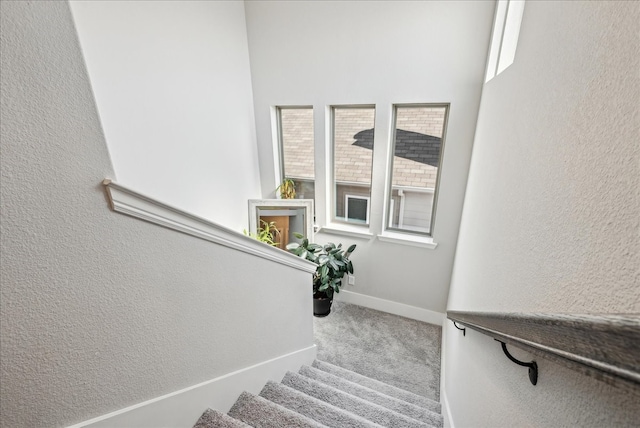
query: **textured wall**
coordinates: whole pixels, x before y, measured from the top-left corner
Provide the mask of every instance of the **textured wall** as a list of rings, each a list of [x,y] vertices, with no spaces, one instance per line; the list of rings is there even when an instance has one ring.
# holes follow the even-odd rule
[[[448,309],[480,311],[597,313],[640,312],[640,124],[639,41],[640,3],[634,2],[530,2],[526,4],[515,63],[484,87],[449,301]],[[640,418],[637,403],[610,387],[540,360],[540,382],[535,388],[528,385],[523,370],[507,361],[491,338],[463,337],[447,326],[446,388],[457,425],[528,426],[612,426],[636,423]]]
[[[372,234],[380,233],[383,226],[385,179],[393,103],[451,103],[434,234],[439,246],[434,250],[371,240],[340,237],[323,233],[317,235],[317,241],[352,242],[359,244],[353,256],[357,279],[353,292],[440,312],[445,310],[481,90],[494,6],[492,2],[404,1],[300,1],[250,1],[245,3],[263,195],[267,196],[276,187],[270,109],[274,105],[314,105],[315,152],[324,154],[316,161],[316,218],[319,225],[327,224],[328,205],[326,180],[327,170],[326,144],[329,140],[325,110],[330,105],[353,104],[376,104],[371,209],[370,221]]]
[[[239,231],[248,227],[247,199],[260,198],[260,185],[244,6],[243,1],[79,1],[71,6],[116,177],[120,182],[149,195]]]
[[[100,181],[113,173],[68,5],[63,2],[2,2],[1,7],[1,190],[0,387],[1,427],[47,427],[71,424],[220,376],[229,372],[312,345],[312,323],[307,274],[287,268],[269,268],[266,261],[109,211]],[[263,276],[266,269],[274,269],[268,277]]]

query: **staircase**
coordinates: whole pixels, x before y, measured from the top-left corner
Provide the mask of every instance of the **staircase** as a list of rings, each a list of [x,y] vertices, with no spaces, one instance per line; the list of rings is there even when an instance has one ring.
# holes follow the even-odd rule
[[[276,427],[327,427],[344,428],[385,427],[402,428],[425,427],[442,427],[443,419],[440,413],[440,404],[432,400],[328,363],[316,360],[311,366],[302,366],[298,373],[288,372],[280,383],[269,381],[258,396],[244,391],[227,414],[208,408],[193,428]]]

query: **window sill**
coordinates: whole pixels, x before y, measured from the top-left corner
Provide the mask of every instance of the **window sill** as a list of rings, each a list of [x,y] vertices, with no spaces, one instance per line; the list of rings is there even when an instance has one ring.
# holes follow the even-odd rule
[[[359,238],[366,239],[370,239],[375,236],[367,230],[369,229],[364,228],[341,224],[331,223],[331,224],[323,226],[319,229],[319,232],[337,235],[341,235]]]
[[[432,237],[420,236],[408,234],[385,231],[376,238],[381,241],[413,246],[431,249],[435,249],[438,244],[434,241]]]

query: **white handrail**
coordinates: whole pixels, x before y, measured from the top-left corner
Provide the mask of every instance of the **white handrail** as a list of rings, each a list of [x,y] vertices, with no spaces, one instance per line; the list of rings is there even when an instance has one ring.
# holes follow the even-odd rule
[[[300,270],[310,273],[316,272],[316,265],[311,262],[279,249],[260,242],[243,234],[159,201],[116,183],[109,179],[102,180],[108,196],[111,209],[116,212],[140,219],[202,239]]]

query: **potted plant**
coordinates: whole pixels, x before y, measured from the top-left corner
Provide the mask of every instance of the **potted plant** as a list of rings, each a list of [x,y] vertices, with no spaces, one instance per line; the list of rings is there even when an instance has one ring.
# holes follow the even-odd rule
[[[342,279],[346,273],[353,274],[354,271],[352,262],[349,259],[350,254],[355,250],[356,245],[351,245],[346,251],[342,248],[342,244],[336,245],[332,243],[328,243],[323,246],[314,243],[310,243],[303,235],[296,233],[295,235],[298,239],[302,239],[302,243],[291,243],[287,245],[287,250],[318,265],[316,271],[313,276],[313,285],[314,315],[319,317],[326,316],[330,313],[332,302],[334,292],[339,294]]]
[[[285,178],[281,184],[275,189],[280,192],[281,199],[294,199],[296,194],[295,186],[295,182],[291,179]]]
[[[244,234],[253,238],[259,241],[275,247],[279,246],[276,241],[276,238],[280,233],[275,224],[275,222],[268,223],[264,220],[260,220],[261,226],[255,234],[247,232],[247,229],[243,230]]]

